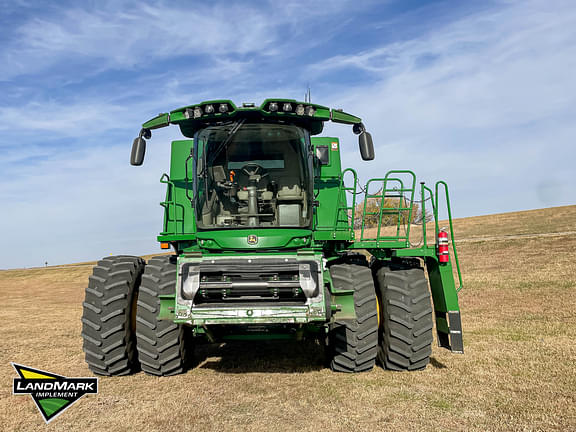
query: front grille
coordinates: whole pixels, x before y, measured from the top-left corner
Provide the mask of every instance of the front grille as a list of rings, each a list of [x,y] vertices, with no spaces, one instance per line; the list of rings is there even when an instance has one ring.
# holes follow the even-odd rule
[[[182,297],[189,300],[193,299],[194,303],[198,305],[209,303],[244,303],[279,302],[293,304],[304,304],[308,298],[317,294],[318,278],[318,267],[316,262],[312,261],[303,262],[292,259],[251,259],[249,260],[218,260],[196,263],[187,263],[182,266]]]

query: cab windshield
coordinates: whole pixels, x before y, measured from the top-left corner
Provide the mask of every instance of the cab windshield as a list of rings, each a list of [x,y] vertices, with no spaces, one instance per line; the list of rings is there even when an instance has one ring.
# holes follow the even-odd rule
[[[281,227],[310,227],[310,208],[312,191],[311,164],[308,154],[310,142],[309,134],[305,129],[292,125],[269,123],[246,123],[241,120],[231,124],[208,127],[197,132],[196,137],[195,194],[198,228]]]

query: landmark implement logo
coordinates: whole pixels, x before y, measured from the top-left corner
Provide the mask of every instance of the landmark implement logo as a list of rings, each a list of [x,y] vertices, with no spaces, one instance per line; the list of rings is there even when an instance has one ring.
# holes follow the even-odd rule
[[[11,363],[16,370],[20,378],[14,378],[13,383],[13,395],[21,395],[30,394],[46,423],[48,423],[62,413],[78,400],[86,394],[97,394],[98,390],[98,378],[70,378],[22,365]]]

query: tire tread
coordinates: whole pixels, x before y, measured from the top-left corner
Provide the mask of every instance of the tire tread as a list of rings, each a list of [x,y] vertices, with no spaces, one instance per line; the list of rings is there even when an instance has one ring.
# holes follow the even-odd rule
[[[409,268],[405,266],[399,267],[380,266],[375,272],[375,278],[382,307],[382,320],[379,338],[378,361],[386,369],[400,371],[424,369],[430,361],[433,328],[431,298],[423,268],[417,267]]]
[[[179,374],[185,372],[190,365],[191,347],[187,327],[165,320],[158,320],[157,316],[160,309],[160,295],[174,293],[177,276],[177,268],[175,256],[155,256],[149,261],[142,279],[142,284],[138,301],[136,323],[137,347],[142,370],[148,374],[159,376],[166,376]]]
[[[141,258],[132,256],[122,255],[103,258],[93,267],[93,274],[89,277],[88,286],[85,290],[85,299],[83,303],[82,329],[83,347],[86,362],[93,373],[100,375],[126,375],[138,370],[139,366],[135,344],[135,335],[131,328],[132,312],[132,303],[138,293],[138,288],[145,265],[145,261]]]
[[[330,271],[334,286],[346,289],[354,289],[354,303],[356,314],[356,319],[350,320],[338,319],[331,325],[330,340],[332,355],[330,366],[333,371],[350,373],[370,371],[375,363],[378,345],[378,327],[375,289],[370,269],[366,266],[355,264],[338,264],[330,266]]]

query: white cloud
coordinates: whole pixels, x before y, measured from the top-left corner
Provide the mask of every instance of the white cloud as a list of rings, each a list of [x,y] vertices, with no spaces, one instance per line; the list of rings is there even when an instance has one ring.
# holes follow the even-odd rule
[[[253,6],[241,9],[204,6],[196,11],[147,5],[134,7],[130,12],[103,9],[90,14],[78,9],[31,21],[20,27],[18,45],[4,45],[0,61],[12,60],[0,73],[4,77],[25,73],[40,73],[57,64],[98,60],[102,69],[141,67],[173,56],[202,55],[211,60],[187,71],[137,74],[131,86],[110,85],[86,90],[71,99],[40,96],[0,109],[1,157],[0,162],[0,201],[4,203],[2,233],[5,242],[22,247],[5,252],[0,267],[89,260],[111,253],[145,253],[154,250],[156,233],[160,230],[163,189],[157,180],[168,168],[169,140],[178,136],[177,129],[155,131],[143,168],[128,166],[129,142],[118,142],[127,126],[136,134],[139,124],[159,112],[219,94],[239,102],[260,101],[266,97],[300,95],[299,83],[285,78],[256,88],[246,75],[259,76],[260,55],[266,56],[268,70],[284,66],[285,58],[309,43],[306,38],[293,41],[278,33],[276,25],[280,21],[297,34],[305,36],[310,22],[346,9],[345,3],[329,3],[321,16],[300,14],[303,5],[281,4],[274,22]],[[576,10],[568,2],[519,2],[475,13],[411,40],[384,45],[349,56],[338,55],[308,68],[298,64],[298,76],[314,73],[319,86],[312,88],[314,100],[360,115],[375,138],[377,161],[360,162],[355,136],[344,126],[329,125],[325,134],[341,136],[344,163],[357,168],[362,179],[382,175],[390,168],[411,169],[428,181],[444,178],[449,181],[456,216],[576,203],[575,137],[576,83],[572,76],[576,65]],[[344,89],[336,82],[322,81],[325,71],[366,77],[359,85]],[[78,140],[72,151],[44,146],[43,138]]]
[[[196,5],[190,8],[158,6],[137,2],[130,8],[110,8],[91,11],[77,8],[62,11],[57,16],[36,18],[28,21],[18,28],[16,41],[4,51],[2,59],[4,64],[0,77],[6,79],[16,75],[34,73],[63,61],[86,62],[96,62],[96,70],[112,68],[131,68],[137,65],[145,66],[154,59],[186,55],[208,54],[215,56],[234,54],[244,54],[255,51],[265,53],[276,36],[274,28],[258,9],[229,6],[224,8]]]
[[[231,68],[235,70],[248,60],[242,58],[248,55],[262,57],[274,55],[291,55],[285,48],[289,44],[292,50],[298,46],[291,43],[295,38],[304,37],[308,46],[326,37],[330,32],[325,30],[311,39],[309,23],[346,9],[350,0],[333,2],[327,7],[322,3],[294,2],[288,6],[274,2],[266,3],[219,4],[201,3],[190,4],[131,2],[100,3],[92,10],[78,7],[71,9],[62,9],[53,15],[43,15],[27,21],[17,28],[10,44],[6,42],[0,58],[0,79],[8,80],[22,74],[34,74],[65,62],[90,65],[89,74],[110,69],[131,69],[150,66],[155,60],[186,56],[205,56],[225,68],[219,72],[225,74]],[[291,27],[288,32],[281,33],[283,26]],[[235,60],[229,57],[237,55],[240,59]],[[301,12],[305,6],[306,13]]]
[[[455,196],[453,202],[460,216],[574,203],[576,199],[576,173],[574,169],[576,129],[572,124],[576,114],[576,81],[572,78],[576,65],[576,9],[567,2],[515,2],[495,10],[475,14],[416,39],[381,47],[352,56],[337,56],[310,67],[315,73],[342,71],[353,75],[357,69],[372,74],[373,81],[332,98],[334,104],[363,117],[377,144],[377,164],[362,165],[354,154],[354,164],[366,175],[382,175],[387,168],[412,168],[429,180],[447,177]]]

